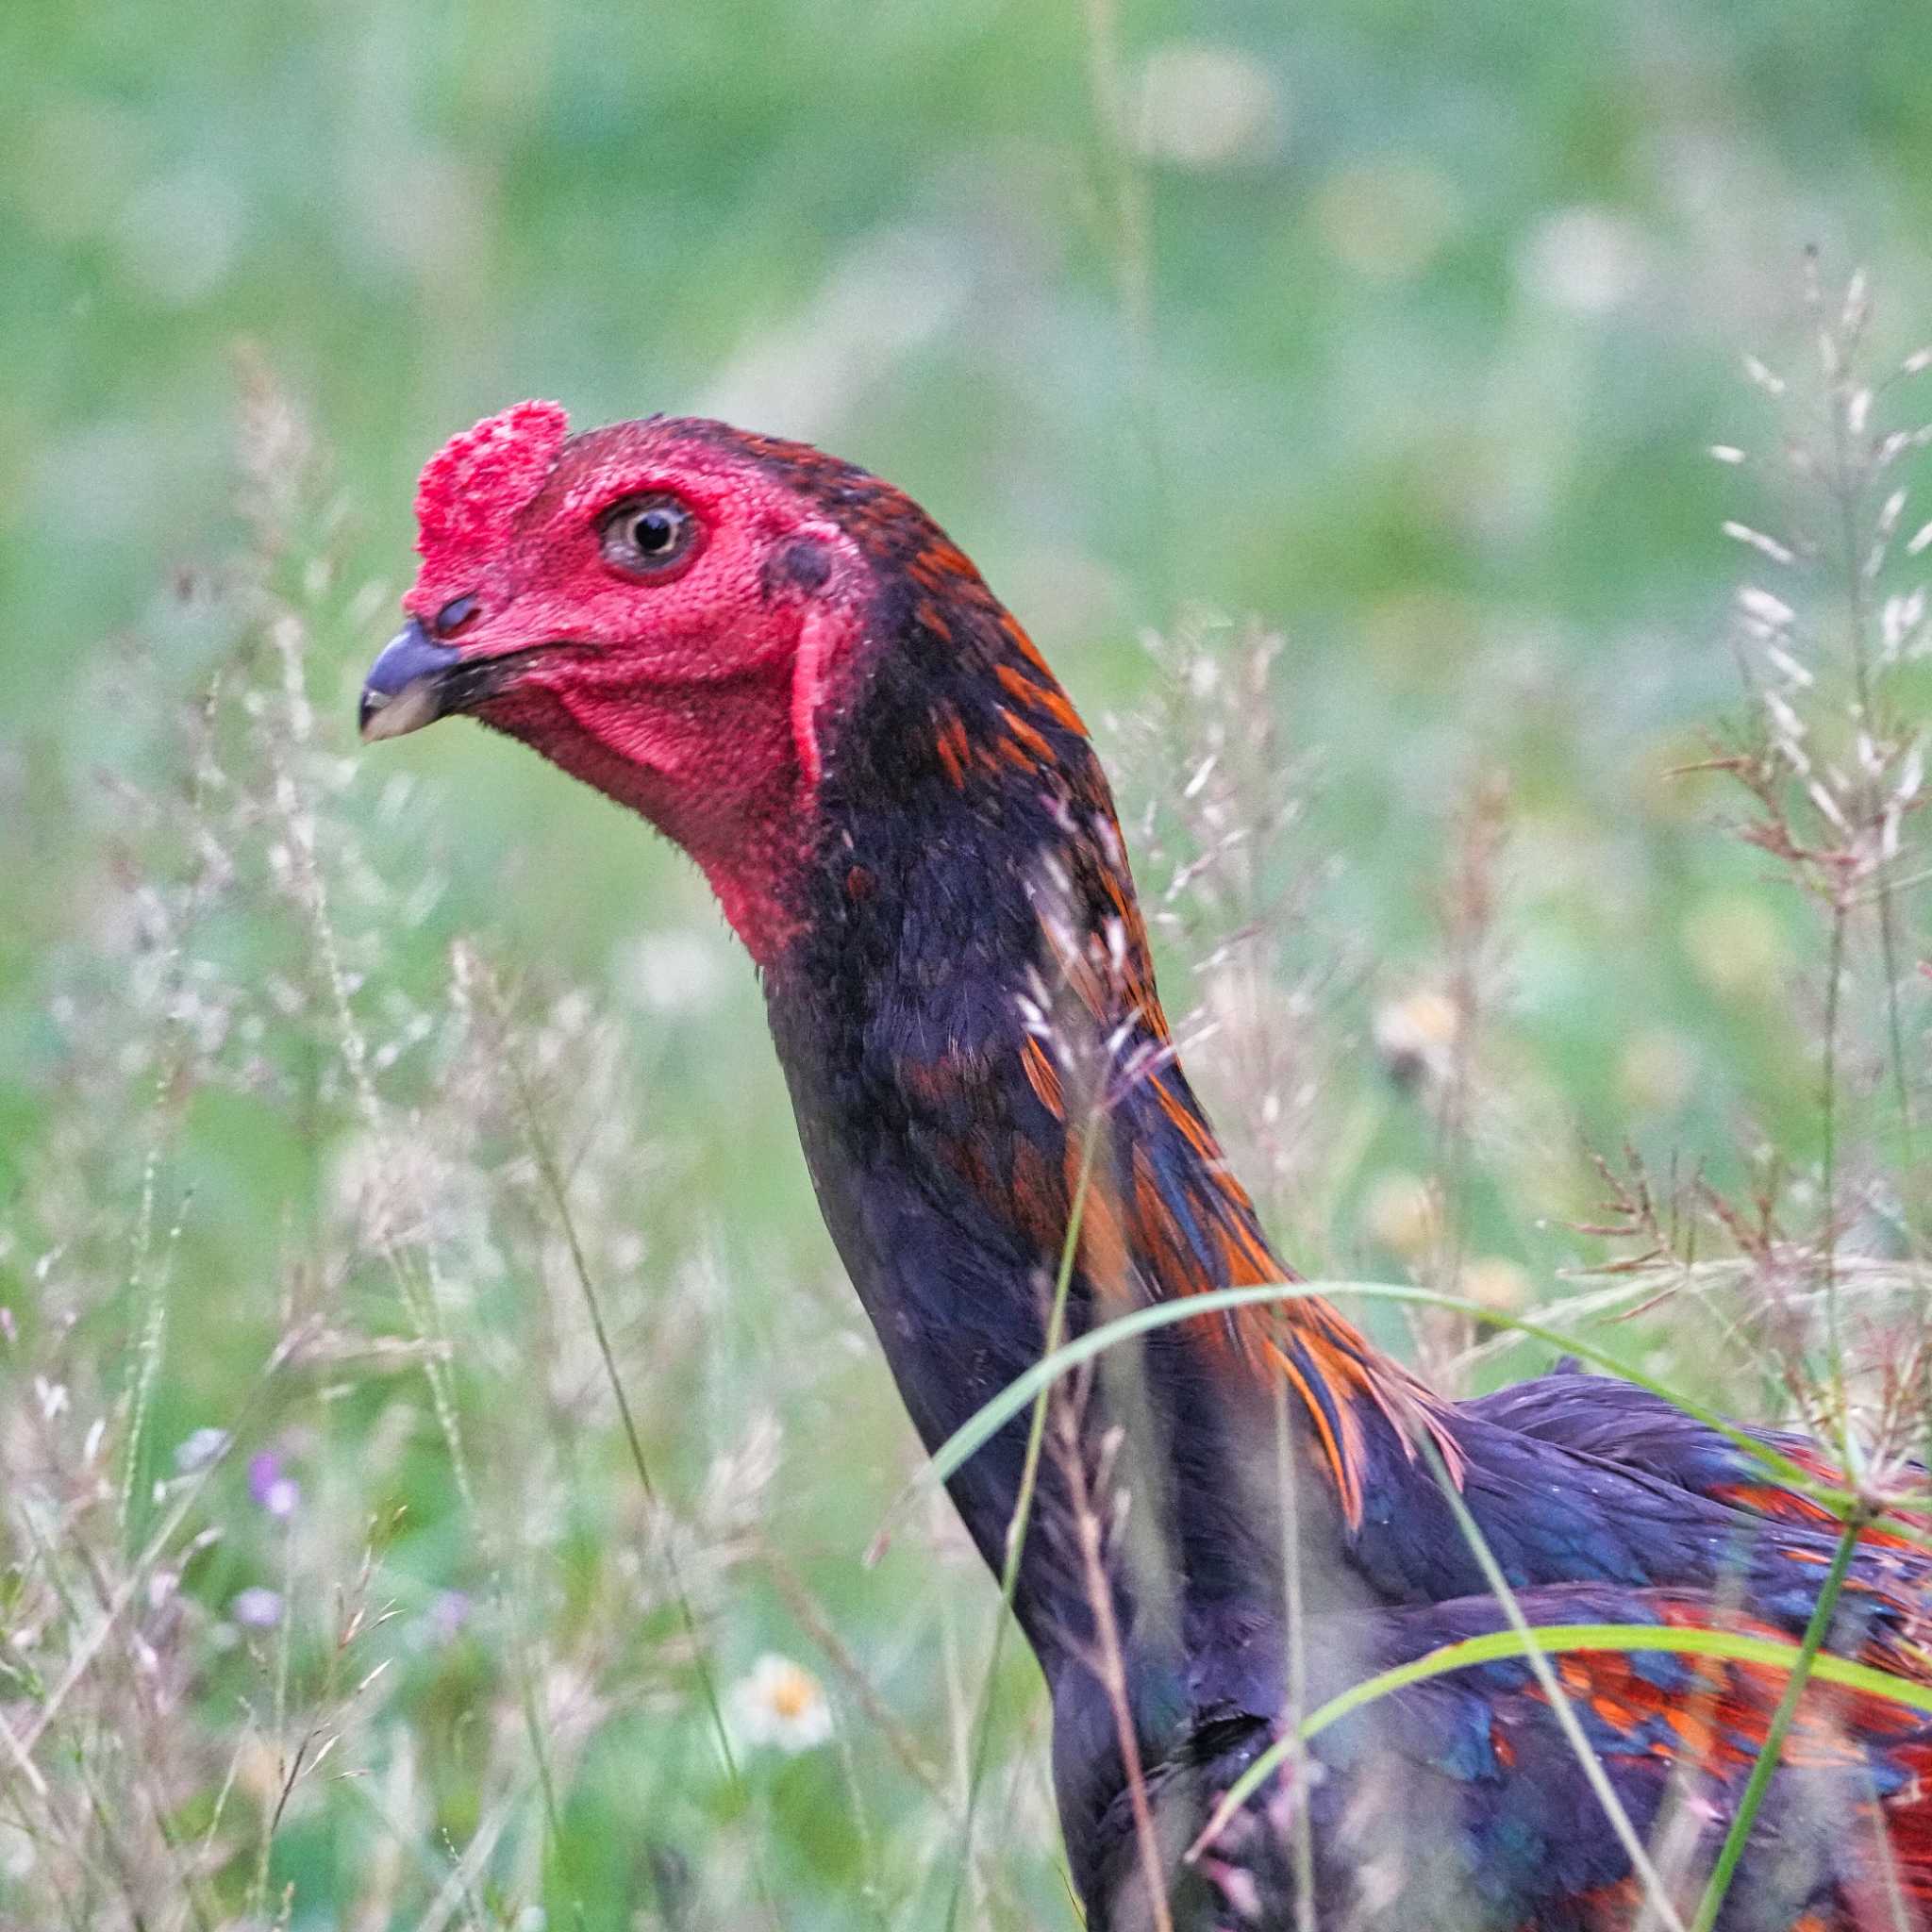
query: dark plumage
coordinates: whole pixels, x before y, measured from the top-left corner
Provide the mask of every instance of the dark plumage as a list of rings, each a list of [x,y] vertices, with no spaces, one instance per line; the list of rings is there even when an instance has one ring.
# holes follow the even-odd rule
[[[554,406],[526,405],[459,438],[426,471],[419,502],[425,560],[404,632],[370,675],[364,728],[382,736],[465,708],[646,815],[696,857],[758,964],[817,1196],[923,1439],[935,1446],[1038,1357],[1094,1105],[1100,1124],[1068,1310],[1074,1330],[1147,1301],[1286,1278],[1174,1057],[1107,783],[1074,709],[1021,628],[930,519],[888,485],[812,450],[706,423],[651,420],[571,438]],[[1561,1373],[1461,1407],[1436,1396],[1318,1299],[1174,1324],[1110,1361],[1081,1397],[1078,1464],[1047,1457],[1015,1604],[1054,1697],[1056,1775],[1071,1866],[1096,1932],[1155,1924],[1114,1710],[1093,1668],[1097,1624],[1079,1561],[1074,1494],[1099,1475],[1117,1423],[1132,1514],[1107,1552],[1133,1729],[1175,1924],[1191,1929],[1292,1925],[1300,1843],[1320,1925],[1606,1928],[1641,1923],[1641,1887],[1527,1662],[1497,1661],[1416,1684],[1323,1732],[1304,1780],[1277,1776],[1188,1864],[1180,1859],[1222,1792],[1280,1732],[1292,1641],[1305,1660],[1311,1704],[1369,1674],[1505,1622],[1438,1480],[1447,1474],[1533,1623],[1743,1627],[1789,1641],[1805,1627],[1837,1538],[1831,1518],[1726,1438],[1624,1383]],[[1723,1925],[1794,1932],[1932,1923],[1932,1724],[1891,1702],[1815,1683],[1805,1696]],[[1596,1650],[1555,1660],[1564,1689],[1640,1836],[1679,1818],[1691,1896],[1737,1804],[1785,1679],[1766,1666]],[[1908,1541],[1872,1534],[1857,1552],[1829,1647],[1925,1683],[1928,1561]],[[997,1569],[1013,1510],[1025,1433],[1016,1423],[964,1464],[950,1488],[971,1535]],[[1278,1423],[1288,1429],[1303,1621],[1289,1628]],[[1814,1444],[1781,1437],[1784,1453],[1828,1474]]]

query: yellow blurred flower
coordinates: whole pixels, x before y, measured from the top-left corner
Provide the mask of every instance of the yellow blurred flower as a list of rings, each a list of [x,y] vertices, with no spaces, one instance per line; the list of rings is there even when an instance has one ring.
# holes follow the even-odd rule
[[[1730,996],[1760,994],[1775,991],[1787,968],[1787,949],[1777,923],[1762,899],[1742,891],[1713,893],[1695,904],[1684,921],[1683,941],[1693,969],[1712,991]]]
[[[1369,1188],[1362,1210],[1362,1224],[1374,1241],[1406,1259],[1418,1259],[1433,1246],[1440,1234],[1440,1217],[1435,1195],[1427,1182],[1414,1174],[1398,1171],[1380,1174]]]
[[[1442,683],[1481,646],[1481,617],[1470,600],[1449,592],[1428,589],[1394,591],[1374,601],[1363,615],[1359,630],[1361,648],[1378,669],[1408,689],[1436,687]]]
[[[1441,1082],[1448,1076],[1460,1025],[1460,1011],[1456,1002],[1440,989],[1424,988],[1382,1005],[1375,1013],[1373,1024],[1374,1044],[1391,1077],[1401,1086]]]
[[[1690,1045],[1679,1034],[1657,1027],[1638,1034],[1625,1043],[1619,1057],[1616,1073],[1618,1090],[1624,1106],[1638,1112],[1668,1115],[1681,1106],[1690,1093],[1695,1074],[1695,1057]]]
[[[1317,231],[1335,257],[1347,267],[1375,281],[1403,281],[1420,273],[1462,224],[1462,203],[1453,184],[1438,171],[1414,161],[1393,158],[1345,169],[1330,176],[1314,196],[1313,210]]]
[[[1475,1257],[1465,1264],[1458,1279],[1461,1295],[1498,1314],[1520,1313],[1534,1298],[1534,1285],[1528,1272],[1514,1261],[1499,1255]]]

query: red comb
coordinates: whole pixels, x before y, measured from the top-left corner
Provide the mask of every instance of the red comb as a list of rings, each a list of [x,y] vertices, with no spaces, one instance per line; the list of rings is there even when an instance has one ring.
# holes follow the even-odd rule
[[[485,420],[450,440],[422,471],[414,502],[419,526],[418,550],[425,558],[495,551],[508,537],[512,522],[547,476],[568,434],[568,418],[561,405],[547,401],[525,401]]]

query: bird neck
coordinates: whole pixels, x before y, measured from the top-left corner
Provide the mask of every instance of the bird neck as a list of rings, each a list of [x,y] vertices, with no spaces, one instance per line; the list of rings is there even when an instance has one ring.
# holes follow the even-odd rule
[[[1179,1066],[1162,1012],[1108,786],[1077,715],[1024,634],[998,607],[936,611],[908,596],[874,617],[891,648],[874,649],[826,744],[818,836],[794,896],[798,936],[764,974],[770,1015],[821,1205],[924,1441],[935,1448],[1041,1357],[1062,1280],[1065,1333],[1079,1332],[1143,1305],[1221,1287],[1289,1282]],[[1142,1543],[1179,1590],[1161,1604],[1115,1576],[1143,1618],[1179,1634],[1201,1618],[1274,1602],[1281,1563],[1276,1424],[1310,1480],[1303,1523],[1343,1543],[1382,1465],[1404,1460],[1433,1400],[1324,1303],[1308,1298],[1178,1322],[1108,1357],[1091,1387],[1067,1392],[1079,1426],[1050,1430],[1015,1605],[1044,1664],[1085,1642],[1087,1588],[1070,1524],[1109,1427],[1131,1421],[1136,1468],[1115,1483],[1134,1491]],[[1000,1569],[1027,1460],[1024,1418],[980,1448],[949,1482],[967,1526],[990,1564]]]

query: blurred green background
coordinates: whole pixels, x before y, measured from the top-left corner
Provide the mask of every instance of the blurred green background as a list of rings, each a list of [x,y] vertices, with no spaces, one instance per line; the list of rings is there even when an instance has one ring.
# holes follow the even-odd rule
[[[1932,322],[1932,12],[1766,0],[1690,9],[1635,0],[1456,5],[11,3],[0,14],[0,1295],[21,1323],[6,1401],[58,1368],[146,1475],[215,1426],[301,1473],[288,1543],[241,1458],[209,1490],[226,1532],[184,1576],[190,1628],[175,1720],[224,1738],[272,1698],[276,1631],[317,1614],[366,1519],[401,1507],[377,1590],[416,1646],[341,1746],[375,1801],[306,1785],[256,1884],[208,1791],[177,1801],[225,1850],[197,1882],[220,1920],[294,1887],[294,1924],[417,1924],[489,1807],[483,1734],[568,1659],[591,1706],[548,1839],[519,1786],[500,1853],[451,1922],[679,1923],[650,1898],[643,1844],[696,1868],[716,1924],[755,1892],[746,1846],[761,1842],[790,1924],[932,1924],[941,1814],[896,1770],[865,1709],[841,1702],[841,1742],[795,1757],[751,1746],[741,1801],[717,1774],[675,1618],[611,1554],[639,1517],[573,1286],[541,1235],[496,1232],[477,1278],[455,1285],[453,1396],[477,1443],[480,1508],[519,1524],[509,1585],[439,1650],[436,1606],[492,1599],[426,1386],[412,1370],[314,1377],[248,1407],[290,1306],[327,1303],[345,1333],[407,1335],[387,1281],[344,1227],[359,1103],[343,1086],[313,936],[268,808],[225,820],[244,881],[157,941],[142,923],[197,870],[183,721],[268,607],[297,608],[316,712],[303,778],[323,810],[354,1006],[376,1043],[392,1134],[448,1086],[452,938],[473,932],[516,991],[532,1056],[649,1142],[603,1150],[619,1343],[698,1587],[720,1681],[774,1648],[838,1677],[771,1575],[717,1555],[696,1497],[764,1416],[781,1432],[757,1535],[804,1577],[938,1765],[950,1765],[945,1679],[982,1657],[991,1594],[924,1524],[873,1573],[858,1557],[908,1465],[910,1441],[819,1230],[755,990],[693,874],[641,829],[522,753],[463,727],[357,752],[353,695],[409,575],[413,476],[458,426],[525,395],[557,396],[582,425],[657,410],[708,412],[822,443],[892,478],[947,525],[1121,751],[1123,811],[1137,826],[1190,769],[1185,724],[1140,744],[1125,720],[1167,716],[1158,630],[1230,653],[1250,613],[1283,633],[1280,768],[1307,792],[1278,870],[1309,874],[1293,925],[1269,941],[1282,987],[1307,984],[1331,1104],[1319,1184],[1283,1186],[1275,1231],[1308,1266],[1396,1277],[1417,1263],[1406,1205],[1436,1158],[1429,1111],[1383,1071],[1407,1001],[1441,983],[1457,943],[1443,893],[1466,802],[1491,774],[1508,781],[1496,934],[1483,938],[1499,1091],[1467,1181],[1468,1248],[1507,1301],[1587,1247],[1588,1143],[1735,1169],[1740,1135],[1765,1122],[1807,1142],[1804,1016],[1790,1001],[1811,929],[1665,777],[1737,705],[1724,516],[1774,513],[1749,477],[1711,463],[1711,442],[1769,446],[1779,432],[1739,362],[1810,356],[1800,252],[1871,265],[1894,356]],[[155,1104],[161,963],[208,961],[210,981],[254,990],[260,1078],[195,1075]],[[1038,1707],[1016,1665],[1005,1744],[1021,1831],[1013,1896],[1068,1921],[1038,1774]],[[308,421],[319,465],[260,534],[275,488],[237,467],[247,371],[265,369]],[[528,1151],[501,1118],[452,1157],[486,1194],[479,1219],[549,1213],[528,1190]],[[520,1408],[528,1349],[570,1383],[550,1434]],[[1216,933],[1163,927],[1176,1005]],[[1227,1053],[1200,1082],[1259,1159]],[[410,1848],[373,1905],[370,1811]],[[25,1493],[65,1494],[56,1444],[19,1450]],[[21,1900],[54,1867],[45,1849],[0,1867]],[[139,1347],[168,1241],[167,1337]],[[555,1002],[568,984],[618,1017],[601,1033]],[[284,1598],[279,1627],[231,1607],[246,1587]],[[279,702],[274,658],[243,654],[242,682]],[[15,1577],[31,1596],[31,1540],[13,1524]]]

